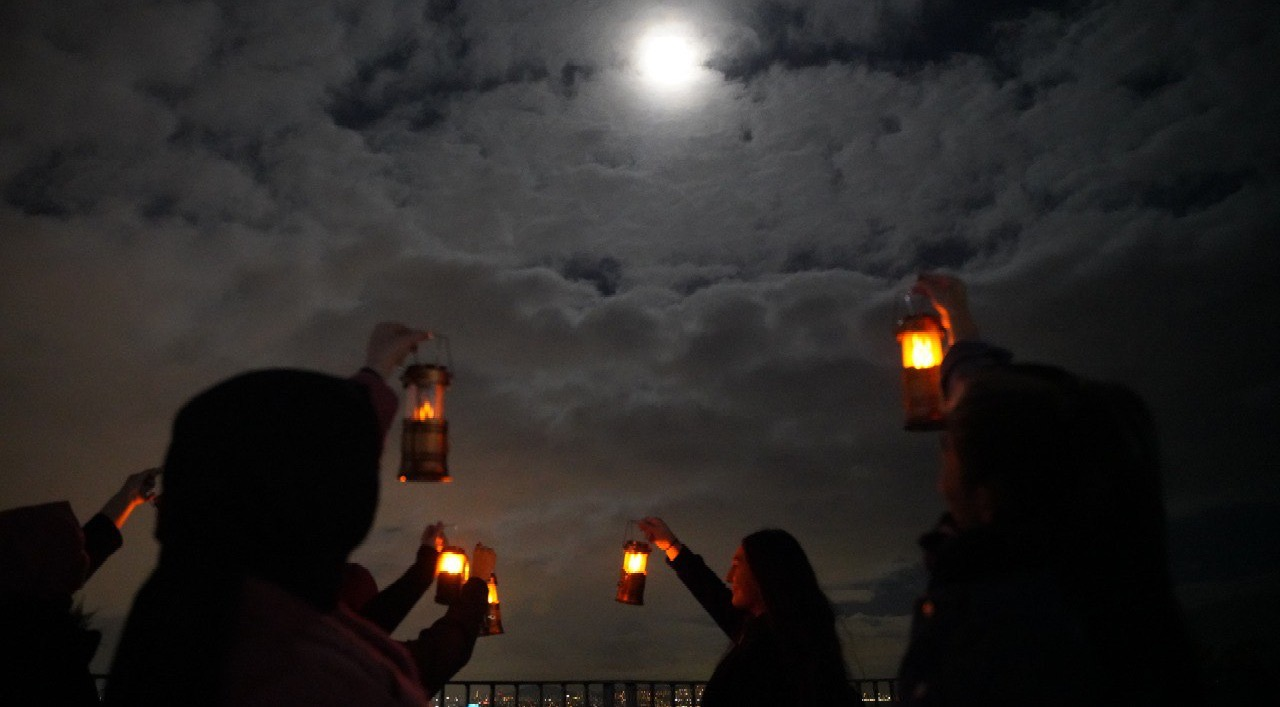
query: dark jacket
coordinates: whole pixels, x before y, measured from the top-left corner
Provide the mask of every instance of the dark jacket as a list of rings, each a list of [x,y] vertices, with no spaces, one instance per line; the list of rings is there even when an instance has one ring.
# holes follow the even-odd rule
[[[957,533],[946,517],[936,530],[921,538],[931,576],[926,593],[916,601],[909,645],[900,668],[899,687],[904,705],[1042,706],[1091,704],[1099,697],[1091,684],[1098,668],[1081,620],[1062,593],[1056,572],[1026,535],[988,526]]]
[[[802,657],[802,653],[781,636],[771,621],[764,617],[756,617],[732,606],[732,592],[706,564],[704,560],[686,547],[669,563],[681,580],[717,624],[734,643],[715,668],[705,687],[701,703],[705,707],[805,706],[810,704],[835,705],[856,705],[858,701],[844,676],[837,674],[836,668],[843,669],[842,664],[825,669]],[[824,694],[837,693],[839,698],[824,696],[819,703],[811,696],[815,690]]]

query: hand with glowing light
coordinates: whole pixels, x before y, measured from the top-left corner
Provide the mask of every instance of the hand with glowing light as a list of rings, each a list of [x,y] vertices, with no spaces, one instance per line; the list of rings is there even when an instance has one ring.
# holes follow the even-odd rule
[[[978,329],[969,308],[966,286],[962,280],[956,277],[939,273],[925,272],[920,274],[912,289],[929,297],[941,316],[943,326],[949,333],[952,345],[958,341],[978,338]]]
[[[112,521],[118,529],[122,529],[135,508],[149,500],[154,496],[157,477],[160,472],[160,468],[151,468],[128,476],[120,488],[104,505],[100,513]]]
[[[471,568],[471,577],[477,577],[486,581],[494,572],[496,565],[496,552],[491,548],[477,542],[473,554]]]
[[[437,552],[441,551],[447,543],[447,539],[444,532],[445,524],[440,521],[436,522],[425,527],[419,543],[423,546],[429,547],[433,549]]]
[[[379,322],[372,331],[368,342],[365,366],[381,374],[384,379],[388,378],[420,342],[430,339],[433,335],[428,331],[413,329],[399,322]]]
[[[636,522],[638,527],[648,540],[665,553],[670,560],[674,560],[679,553],[682,545],[668,526],[662,519],[655,517],[646,517]]]

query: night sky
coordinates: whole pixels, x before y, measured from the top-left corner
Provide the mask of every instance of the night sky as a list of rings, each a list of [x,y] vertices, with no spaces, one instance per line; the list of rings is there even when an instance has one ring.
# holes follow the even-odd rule
[[[506,636],[481,639],[463,678],[706,678],[728,643],[667,568],[654,561],[641,609],[612,600],[629,519],[656,514],[721,572],[741,537],[766,525],[798,536],[839,612],[854,676],[893,676],[923,576],[915,541],[940,513],[935,436],[902,431],[893,325],[915,272],[935,268],[965,277],[983,335],[1029,359],[1132,385],[1151,404],[1162,434],[1173,563],[1181,597],[1211,665],[1241,651],[1275,655],[1280,589],[1280,476],[1277,273],[1280,262],[1280,94],[1274,81],[1280,12],[1271,1],[1025,2],[960,0],[248,0],[229,2],[5,0],[0,18],[0,508],[67,498],[85,521],[131,472],[160,463],[175,410],[197,391],[244,369],[286,365],[347,374],[359,367],[372,324],[388,318],[447,334],[452,352],[450,485],[397,484],[398,424],[388,439],[379,519],[357,556],[385,585],[410,563],[423,525],[443,519],[454,542],[496,548]],[[106,636],[95,665],[104,671],[131,598],[155,561],[154,508],[142,507],[126,529],[126,545],[80,593]],[[692,60],[680,81],[649,72],[637,48],[659,31]],[[442,612],[427,598],[400,629],[406,636]]]

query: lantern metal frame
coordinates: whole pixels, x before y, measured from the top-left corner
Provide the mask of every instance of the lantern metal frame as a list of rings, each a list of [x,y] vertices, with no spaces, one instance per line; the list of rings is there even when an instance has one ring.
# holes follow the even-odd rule
[[[436,341],[437,361],[432,363],[418,363],[417,346],[413,349],[414,361],[406,367],[400,379],[405,390],[404,412],[402,418],[401,462],[398,479],[402,482],[436,482],[447,483],[453,480],[449,472],[447,460],[449,446],[448,425],[444,402],[447,390],[453,379],[451,353],[447,337],[429,332],[429,338]],[[421,412],[425,402],[432,412],[430,417],[423,418]],[[442,356],[445,363],[439,363]]]
[[[461,597],[463,587],[468,579],[469,567],[469,561],[464,548],[457,546],[445,546],[439,551],[436,570],[436,592],[434,600],[437,604],[451,605]],[[462,568],[460,572],[445,571],[445,558],[450,555],[456,555],[462,557]]]

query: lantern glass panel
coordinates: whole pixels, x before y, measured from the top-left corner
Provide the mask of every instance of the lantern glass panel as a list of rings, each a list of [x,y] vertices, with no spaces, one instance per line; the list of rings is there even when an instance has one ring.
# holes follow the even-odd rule
[[[936,430],[943,426],[943,404],[941,386],[941,364],[945,351],[946,332],[937,316],[927,312],[918,312],[904,317],[897,328],[897,338],[901,346],[902,360],[902,385],[905,416],[904,426],[910,430]]]
[[[616,600],[622,603],[634,605],[643,605],[643,595],[646,576],[647,561],[650,548],[647,543],[636,541],[628,541],[624,546],[624,554],[616,596]]]
[[[924,369],[940,365],[943,357],[942,331],[908,331],[903,333],[901,340],[903,364],[904,368]]]
[[[438,562],[438,571],[443,574],[460,575],[465,575],[467,567],[467,559],[464,552],[446,549],[442,553]]]
[[[641,574],[646,573],[648,553],[633,551],[629,551],[624,554],[624,571],[630,574]]]
[[[437,561],[436,593],[435,600],[437,604],[452,605],[461,595],[463,585],[466,581],[469,568],[465,551],[461,548],[450,546],[443,549]]]

